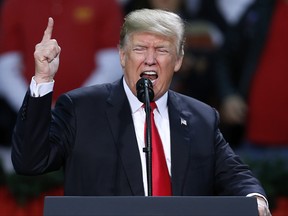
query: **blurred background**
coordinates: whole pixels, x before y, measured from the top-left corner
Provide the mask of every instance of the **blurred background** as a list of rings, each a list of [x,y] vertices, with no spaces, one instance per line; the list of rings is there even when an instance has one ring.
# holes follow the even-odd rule
[[[42,215],[44,195],[63,195],[63,177],[61,171],[33,177],[15,175],[11,160],[11,136],[17,114],[34,71],[34,63],[33,54],[35,45],[41,40],[49,15],[55,19],[53,35],[62,47],[60,71],[56,76],[57,84],[54,93],[54,102],[61,93],[78,87],[113,81],[121,77],[122,73],[119,61],[117,47],[119,39],[119,32],[125,15],[133,10],[141,8],[158,8],[172,11],[178,14],[186,21],[186,39],[185,58],[180,72],[176,73],[171,88],[172,89],[200,100],[216,108],[219,112],[221,118],[220,127],[226,139],[234,149],[251,168],[266,190],[273,216],[288,215],[288,85],[288,0],[104,0],[48,0],[44,2],[36,0],[0,0],[0,215],[12,215],[19,216]]]

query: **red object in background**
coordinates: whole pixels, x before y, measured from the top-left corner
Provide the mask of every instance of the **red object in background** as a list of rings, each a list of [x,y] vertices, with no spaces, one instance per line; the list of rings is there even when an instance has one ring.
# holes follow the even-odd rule
[[[103,49],[112,48],[116,49],[119,41],[119,34],[123,19],[122,10],[119,4],[114,0],[97,1],[93,0],[63,0],[59,1],[51,0],[47,1],[29,0],[29,2],[21,0],[4,1],[1,19],[2,20],[0,46],[0,53],[6,53],[15,51],[19,51],[23,54],[24,68],[23,74],[29,84],[35,71],[35,65],[33,55],[36,44],[40,42],[48,21],[48,17],[52,16],[55,22],[52,37],[56,39],[61,47],[61,60],[59,71],[56,76],[57,84],[54,89],[53,96],[55,100],[60,94],[81,86],[89,77],[97,66],[95,60],[95,54]]]
[[[43,193],[38,197],[34,199],[33,199],[23,206],[17,203],[15,199],[9,191],[7,187],[0,187],[0,213],[1,215],[22,216],[39,216],[43,215],[44,203],[44,197],[47,196],[62,196],[64,195],[64,191],[62,187],[56,188]]]
[[[247,132],[248,140],[254,143],[258,143],[262,145],[284,145],[288,143],[288,117],[287,113],[288,107],[288,90],[287,86],[288,74],[288,27],[287,23],[288,17],[288,4],[283,1],[277,1],[277,3],[268,36],[266,44],[264,48],[262,56],[252,84],[249,103],[249,112]]]
[[[284,216],[288,214],[288,197],[278,197],[277,199],[276,208],[272,211],[272,215],[275,216]]]

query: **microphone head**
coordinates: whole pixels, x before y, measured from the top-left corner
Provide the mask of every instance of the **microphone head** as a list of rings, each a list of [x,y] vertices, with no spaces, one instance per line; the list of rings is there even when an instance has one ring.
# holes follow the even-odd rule
[[[137,81],[136,85],[137,95],[138,100],[144,103],[146,103],[145,94],[145,88],[149,89],[148,90],[149,98],[151,102],[154,98],[154,94],[152,82],[151,83],[150,79],[145,78],[141,78]]]

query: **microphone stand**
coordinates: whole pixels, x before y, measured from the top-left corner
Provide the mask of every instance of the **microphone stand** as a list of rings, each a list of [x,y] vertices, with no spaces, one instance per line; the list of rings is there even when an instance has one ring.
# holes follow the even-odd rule
[[[142,151],[146,153],[146,160],[147,180],[148,192],[148,196],[152,196],[152,147],[151,142],[152,144],[151,127],[151,122],[150,118],[151,114],[150,100],[153,100],[154,96],[153,87],[152,83],[149,79],[145,78],[142,78],[136,83],[137,97],[141,102],[145,104],[146,120],[146,127],[145,144],[146,144]]]
[[[146,159],[147,177],[148,195],[148,196],[152,196],[152,145],[151,126],[151,122],[150,118],[151,114],[150,100],[149,96],[148,87],[147,88],[145,86],[145,103],[146,121],[146,135],[145,139],[146,143],[146,147],[142,149],[146,154]],[[146,82],[145,85],[147,84],[148,85]]]

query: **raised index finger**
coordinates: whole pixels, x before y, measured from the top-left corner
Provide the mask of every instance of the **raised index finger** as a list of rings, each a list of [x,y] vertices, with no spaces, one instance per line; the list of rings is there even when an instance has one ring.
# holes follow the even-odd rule
[[[52,17],[49,17],[47,26],[44,32],[43,39],[42,37],[42,42],[50,40],[52,35],[53,29],[54,21]]]

